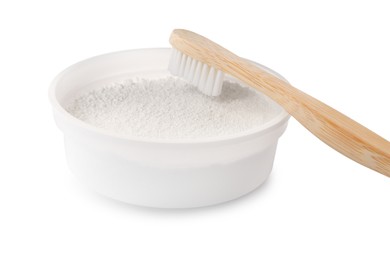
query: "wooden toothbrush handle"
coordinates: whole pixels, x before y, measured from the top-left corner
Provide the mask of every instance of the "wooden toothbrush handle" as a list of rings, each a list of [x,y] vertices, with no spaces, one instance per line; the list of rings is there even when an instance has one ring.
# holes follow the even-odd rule
[[[390,142],[348,117],[338,111],[283,81],[268,73],[247,63],[241,64],[241,68],[249,66],[250,77],[246,76],[243,77],[242,73],[234,73],[242,80],[255,87],[273,99],[282,106],[295,118],[312,133],[329,146],[353,160],[390,178]]]
[[[304,126],[316,136],[331,147],[353,160],[384,175],[390,177],[390,143],[386,140],[358,123],[332,108],[307,94],[295,88],[288,83],[267,72],[250,62],[241,58],[228,50],[208,39],[202,36],[187,30],[177,29],[171,33],[170,41],[173,46],[185,54],[212,67],[227,73],[241,80],[251,86],[259,90],[277,102],[283,107]]]

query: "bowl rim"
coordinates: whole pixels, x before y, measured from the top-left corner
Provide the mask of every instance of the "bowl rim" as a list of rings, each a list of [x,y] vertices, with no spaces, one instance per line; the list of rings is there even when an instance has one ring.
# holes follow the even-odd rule
[[[63,77],[68,73],[89,62],[113,55],[118,55],[131,52],[169,51],[173,48],[141,48],[137,49],[132,49],[113,52],[98,55],[85,59],[73,64],[61,71],[52,81],[49,87],[49,100],[53,108],[53,111],[62,117],[67,123],[87,131],[94,134],[111,138],[121,141],[142,143],[157,144],[182,145],[191,144],[205,144],[210,143],[214,144],[219,143],[235,142],[262,136],[268,133],[282,125],[289,119],[290,115],[281,107],[280,112],[271,119],[258,127],[245,131],[240,132],[236,134],[218,137],[210,137],[191,139],[182,138],[178,139],[165,139],[142,137],[134,137],[118,134],[108,130],[91,125],[71,115],[60,103],[56,97],[56,88]],[[267,67],[261,64],[251,61],[261,68],[287,82],[285,78],[278,73]],[[273,101],[279,106],[275,101]]]

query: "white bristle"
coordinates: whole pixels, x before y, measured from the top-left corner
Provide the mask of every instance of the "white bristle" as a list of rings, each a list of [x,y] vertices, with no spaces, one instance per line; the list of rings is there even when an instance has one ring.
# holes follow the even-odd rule
[[[184,79],[188,81],[188,77],[191,63],[192,62],[192,58],[188,56],[187,55],[187,59],[185,65],[184,72],[182,76]]]
[[[198,86],[198,85],[200,78],[201,72],[203,65],[204,64],[199,61],[197,61],[196,66],[194,73],[194,75],[192,81],[190,83],[196,86]]]
[[[174,75],[181,77],[185,80],[198,87],[199,91],[207,95],[212,96],[216,96],[220,95],[224,78],[224,73],[221,71],[209,66],[186,55],[176,49],[173,49],[168,69]]]
[[[213,91],[214,79],[216,73],[215,68],[211,67],[210,68],[209,73],[206,81],[205,88],[204,86],[203,90],[206,95],[211,95]]]
[[[179,69],[178,76],[182,77],[184,73],[185,66],[187,58],[187,55],[183,54],[181,58]]]
[[[197,86],[200,91],[204,93],[204,89],[206,86],[207,79],[209,71],[209,66],[207,64],[203,64],[200,77],[199,82]]]
[[[189,81],[187,82],[192,82],[193,78],[194,78],[195,72],[197,61],[194,59],[190,59],[192,60],[191,63],[187,79]]]
[[[214,96],[219,96],[221,94],[222,86],[224,79],[224,73],[222,71],[218,70],[217,71],[214,82],[213,90],[211,95]]]

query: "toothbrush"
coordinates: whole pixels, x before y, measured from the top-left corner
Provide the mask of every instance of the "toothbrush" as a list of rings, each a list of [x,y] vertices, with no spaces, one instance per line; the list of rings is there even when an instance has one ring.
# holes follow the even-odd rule
[[[221,46],[202,36],[188,30],[176,29],[171,33],[170,42],[173,47],[169,68],[172,74],[181,77],[196,86],[203,93],[210,96],[216,96],[220,94],[225,72],[229,74],[270,97],[281,106],[313,134],[325,143],[340,153],[357,162],[390,178],[390,142],[353,120],[327,105],[294,87],[288,83],[263,70],[250,62],[239,57]]]

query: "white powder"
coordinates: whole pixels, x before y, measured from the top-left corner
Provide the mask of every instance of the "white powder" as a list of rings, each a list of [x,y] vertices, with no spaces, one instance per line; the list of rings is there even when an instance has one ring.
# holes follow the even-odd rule
[[[253,129],[260,126],[270,119],[277,109],[275,106],[270,105],[268,100],[262,95],[250,88],[242,86],[236,82],[224,81],[222,93],[219,97],[210,97],[200,93],[196,88],[177,78],[167,77],[153,80],[141,79],[133,79],[97,88],[74,99],[67,107],[67,111],[77,118],[97,127],[106,129],[121,135],[131,137],[139,137],[165,139],[195,139],[211,137],[220,137],[232,135]]]

